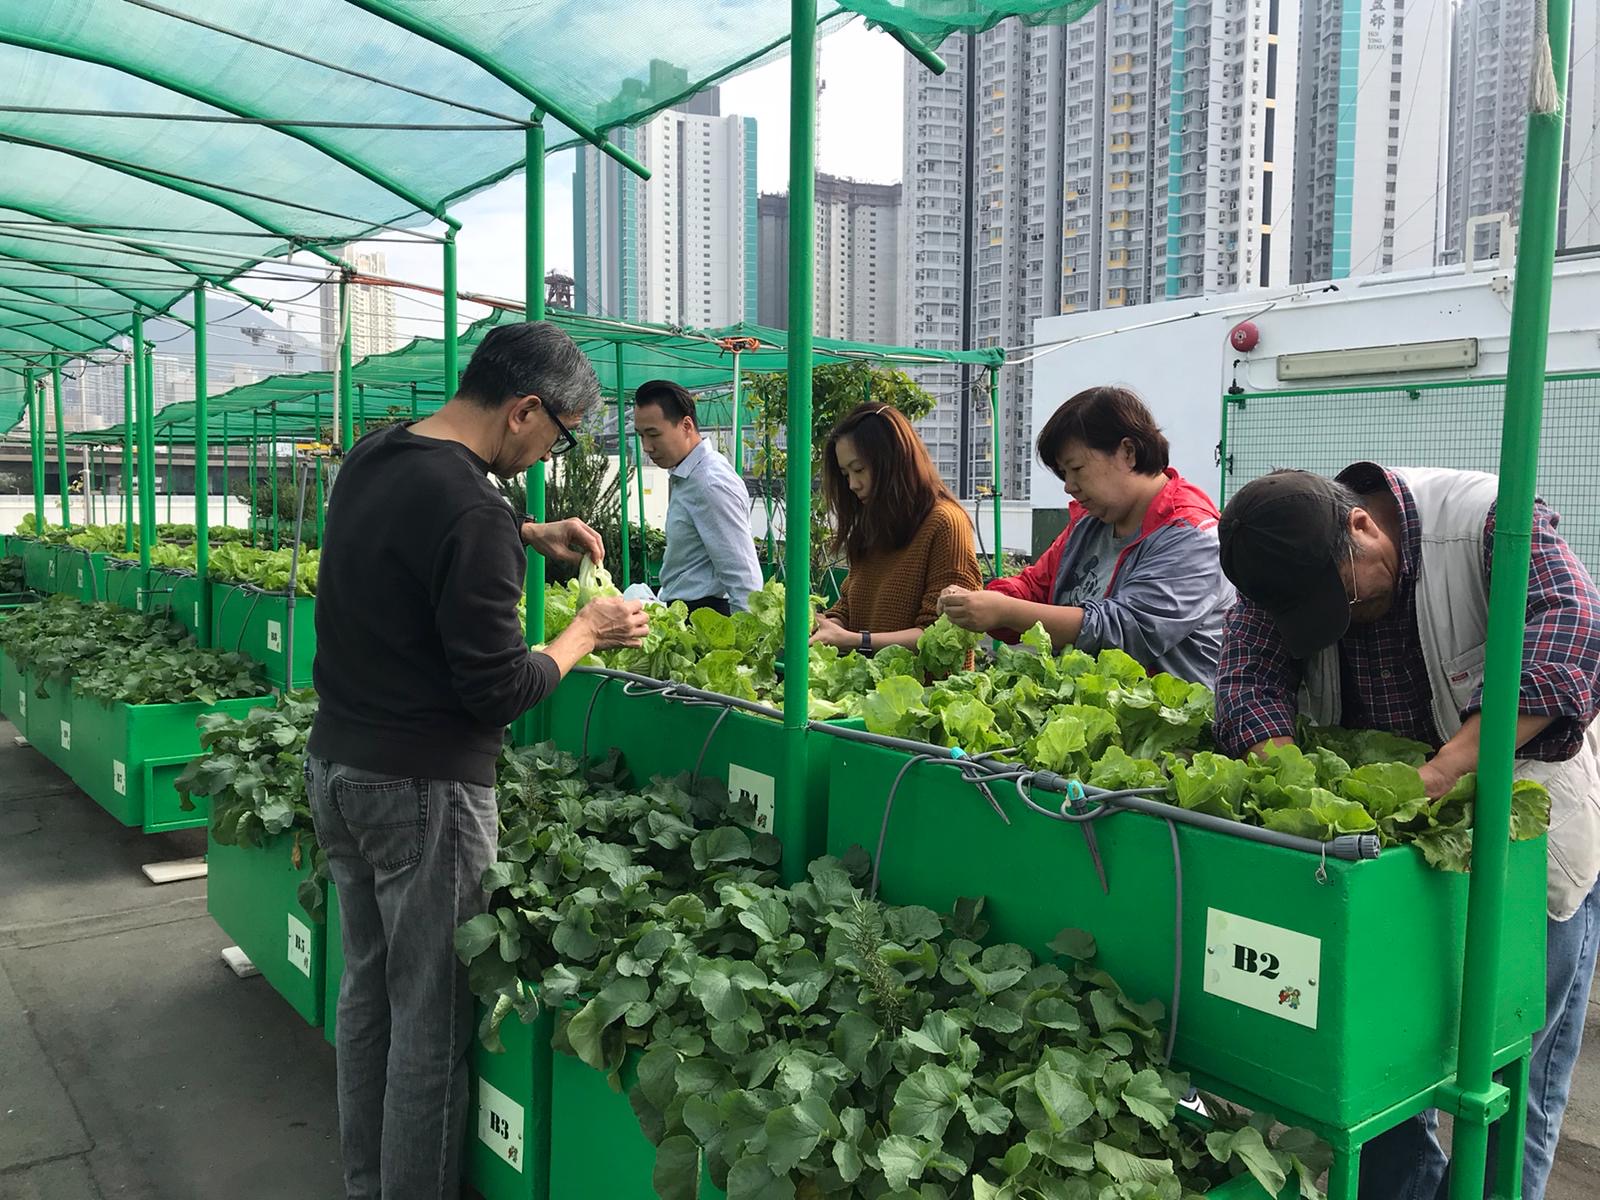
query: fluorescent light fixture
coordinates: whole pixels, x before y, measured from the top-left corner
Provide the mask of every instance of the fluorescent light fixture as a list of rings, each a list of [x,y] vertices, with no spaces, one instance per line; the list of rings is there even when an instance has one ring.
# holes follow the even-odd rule
[[[1474,338],[1457,339],[1279,355],[1275,361],[1279,381],[1310,380],[1474,368],[1478,362],[1478,340]]]

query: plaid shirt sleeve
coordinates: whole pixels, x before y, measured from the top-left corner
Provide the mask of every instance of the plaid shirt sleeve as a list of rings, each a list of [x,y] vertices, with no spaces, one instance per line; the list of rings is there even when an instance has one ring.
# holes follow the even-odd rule
[[[1550,715],[1557,719],[1520,749],[1520,757],[1559,762],[1573,756],[1581,746],[1584,732],[1600,712],[1600,595],[1592,579],[1556,530],[1558,517],[1541,502],[1535,505],[1519,711],[1527,715]],[[1495,513],[1492,508],[1485,525],[1484,576],[1487,584],[1492,566]],[[1481,687],[1463,715],[1480,711]]]
[[[1294,737],[1300,669],[1290,655],[1270,617],[1262,610],[1241,597],[1225,617],[1216,682],[1216,714],[1213,734],[1220,751],[1241,758],[1252,748],[1275,737]]]

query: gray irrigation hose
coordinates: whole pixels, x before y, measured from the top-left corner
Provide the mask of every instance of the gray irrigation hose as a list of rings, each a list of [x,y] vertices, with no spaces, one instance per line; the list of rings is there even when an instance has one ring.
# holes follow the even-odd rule
[[[699,782],[701,770],[710,745],[721,725],[734,710],[728,707],[723,707],[713,722],[703,743],[691,774],[690,785],[692,791]]]
[[[1174,935],[1174,980],[1170,1010],[1169,1029],[1165,1050],[1165,1059],[1170,1066],[1174,1051],[1178,1026],[1183,964],[1183,936],[1184,884],[1181,855],[1176,825],[1173,820],[1167,818],[1173,857],[1175,894]]]

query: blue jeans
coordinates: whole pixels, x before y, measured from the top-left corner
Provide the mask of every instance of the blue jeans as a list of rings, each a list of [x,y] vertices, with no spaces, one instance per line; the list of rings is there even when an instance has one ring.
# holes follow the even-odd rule
[[[306,774],[316,832],[338,892],[345,964],[337,1011],[337,1077],[341,1143],[347,1200],[458,1200],[468,1094],[466,1056],[473,1025],[473,1006],[464,968],[453,952],[454,929],[487,908],[479,880],[496,857],[498,825],[494,789],[460,782],[395,777],[308,757]]]
[[[1543,1200],[1583,1035],[1585,1016],[1600,943],[1600,885],[1598,881],[1571,919],[1548,923],[1546,1024],[1533,1038],[1530,1062],[1528,1106],[1523,1169],[1523,1200]],[[1436,1137],[1438,1114],[1430,1109],[1364,1145],[1360,1165],[1360,1196],[1366,1200],[1442,1200],[1448,1189],[1448,1163]],[[1490,1164],[1485,1193],[1493,1183],[1495,1145],[1491,1129]]]

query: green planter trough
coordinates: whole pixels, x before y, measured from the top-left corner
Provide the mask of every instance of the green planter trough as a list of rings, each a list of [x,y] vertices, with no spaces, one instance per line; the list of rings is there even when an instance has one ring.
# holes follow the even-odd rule
[[[656,776],[674,776],[698,768],[700,776],[726,784],[731,794],[746,793],[756,804],[755,829],[777,835],[784,844],[780,872],[786,884],[805,878],[806,865],[824,852],[827,822],[830,738],[806,732],[807,772],[803,788],[791,788],[787,777],[785,731],[778,720],[747,712],[667,699],[661,695],[628,694],[619,679],[576,673],[568,676],[549,700],[532,714],[548,721],[547,737],[568,753],[595,757],[617,747],[635,780],[641,784]],[[799,819],[785,822],[785,809],[793,804],[800,807]],[[524,730],[523,741],[535,739]]]
[[[324,975],[326,962],[325,925],[315,922],[301,905],[296,892],[301,881],[311,875],[310,848],[306,845],[299,868],[293,864],[293,835],[283,834],[270,838],[260,847],[224,846],[208,838],[207,909],[219,926],[243,950],[271,986],[313,1027],[323,1021],[325,996]]]
[[[314,597],[298,597],[291,606],[289,597],[246,586],[214,583],[211,589],[213,645],[219,649],[244,654],[262,664],[266,678],[277,688],[311,687],[315,642]],[[292,670],[288,657],[293,654]]]
[[[1103,892],[1081,828],[1050,820],[1024,807],[1011,784],[991,788],[1010,825],[951,767],[924,762],[906,772],[888,822],[879,866],[881,899],[947,911],[959,896],[984,897],[993,940],[1018,942],[1040,953],[1063,927],[1087,928],[1099,945],[1098,961],[1136,1000],[1174,1000],[1175,921],[1181,929],[1182,973],[1175,1064],[1236,1101],[1321,1130],[1380,1130],[1455,1071],[1468,876],[1430,869],[1416,850],[1395,847],[1364,863],[1339,861],[1126,811],[1094,825],[1107,882]],[[1544,1020],[1545,839],[1511,845],[1502,985],[1495,1025],[1496,1065],[1516,1059]],[[833,738],[828,850],[839,854],[858,844],[872,854],[884,825],[886,798],[908,756],[896,751]],[[1175,881],[1174,832],[1182,869],[1181,909]]]
[[[578,1193],[553,1192],[550,1188],[552,1015],[543,1009],[531,1024],[524,1025],[513,1013],[499,1029],[505,1051],[492,1054],[474,1033],[469,1050],[469,1107],[463,1168],[465,1181],[486,1200],[558,1200],[567,1195],[607,1196],[603,1190],[589,1187]],[[480,1024],[486,1010],[481,1003],[476,1006],[475,1021]]]
[[[121,823],[153,833],[205,825],[210,807],[204,797],[195,797],[193,809],[185,810],[173,781],[200,752],[198,719],[215,711],[239,718],[254,708],[272,705],[271,696],[227,700],[209,705],[201,703],[131,705],[119,702],[108,705],[92,697],[72,697],[75,744],[67,771],[83,790]]]

